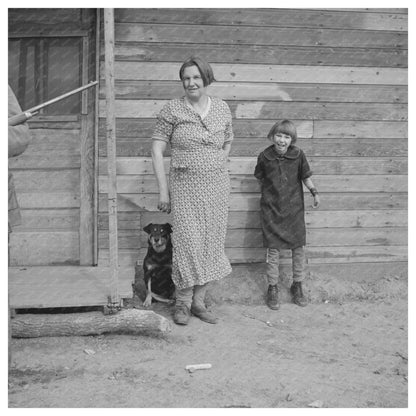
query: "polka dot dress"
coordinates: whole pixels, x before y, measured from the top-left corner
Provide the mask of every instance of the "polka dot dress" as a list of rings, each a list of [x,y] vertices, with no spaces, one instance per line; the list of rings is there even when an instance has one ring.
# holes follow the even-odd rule
[[[211,97],[206,113],[201,116],[190,107],[183,97],[168,102],[160,112],[152,139],[170,142],[172,151],[169,182],[173,222],[172,242],[173,246],[173,265],[172,278],[176,286],[181,289],[221,279],[231,272],[231,266],[224,252],[224,248],[227,225],[230,184],[223,147],[224,143],[232,141],[233,137],[230,111],[228,105],[219,98]]]

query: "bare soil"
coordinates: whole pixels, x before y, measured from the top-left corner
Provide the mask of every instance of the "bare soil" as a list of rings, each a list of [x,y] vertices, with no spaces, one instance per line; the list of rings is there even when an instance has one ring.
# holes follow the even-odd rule
[[[12,364],[9,374],[9,408],[31,408],[40,407],[69,408],[93,407],[106,408],[208,408],[285,408],[318,407],[330,408],[361,407],[403,408],[408,406],[407,298],[338,302],[329,301],[312,303],[304,308],[285,302],[279,311],[273,311],[262,305],[249,305],[224,303],[210,307],[221,319],[217,325],[206,324],[193,316],[188,326],[174,326],[170,333],[162,336],[109,334],[100,336],[12,339]],[[191,373],[184,369],[187,364],[210,363],[212,368]],[[171,319],[172,307],[154,303],[152,309]],[[141,301],[135,298],[128,307],[141,307]]]

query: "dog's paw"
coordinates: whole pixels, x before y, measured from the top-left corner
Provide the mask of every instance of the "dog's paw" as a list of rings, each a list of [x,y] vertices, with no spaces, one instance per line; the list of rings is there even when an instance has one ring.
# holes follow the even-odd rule
[[[146,298],[143,303],[143,307],[148,308],[151,306],[152,302],[152,297],[150,296],[146,296]]]

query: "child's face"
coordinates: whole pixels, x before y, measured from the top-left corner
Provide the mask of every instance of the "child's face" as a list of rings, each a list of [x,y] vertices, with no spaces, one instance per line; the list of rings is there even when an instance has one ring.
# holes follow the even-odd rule
[[[279,154],[284,154],[287,152],[288,148],[290,145],[292,140],[291,136],[283,133],[276,133],[272,138],[271,140],[276,150]]]

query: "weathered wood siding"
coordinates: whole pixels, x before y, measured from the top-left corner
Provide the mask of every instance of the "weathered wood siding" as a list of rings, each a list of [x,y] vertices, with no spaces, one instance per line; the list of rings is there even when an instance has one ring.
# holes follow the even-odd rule
[[[232,188],[226,250],[232,262],[253,262],[264,261],[259,215],[259,189],[253,174],[257,154],[269,144],[265,137],[275,121],[288,118],[296,123],[299,134],[298,144],[306,152],[314,173],[313,180],[320,192],[322,204],[318,211],[311,209],[311,196],[306,195],[307,250],[310,264],[404,262],[407,258],[407,9],[401,9],[152,9],[117,9],[116,14],[116,117],[120,264],[131,264],[143,258],[146,250],[146,236],[141,230],[146,223],[169,220],[169,216],[157,212],[157,183],[152,173],[150,139],[157,114],[167,100],[184,94],[177,75],[181,64],[190,54],[202,55],[212,64],[217,81],[210,88],[210,93],[226,99],[232,111],[235,136],[229,164]],[[99,263],[108,262],[108,235],[104,87],[102,81],[100,99],[99,150]],[[101,80],[104,75],[101,65]]]
[[[22,155],[9,160],[9,168],[13,173],[17,196],[21,208],[22,224],[14,228],[11,235],[10,260],[12,266],[51,265],[93,265],[94,187],[94,88],[86,93],[78,94],[82,108],[80,114],[61,116],[49,116],[37,115],[28,122],[32,138],[30,145]],[[83,84],[95,78],[95,35],[93,31],[96,11],[89,9],[9,9],[9,39],[32,38],[59,38],[74,37],[82,39],[81,64],[79,68]],[[27,84],[33,88],[33,79],[28,79]]]

